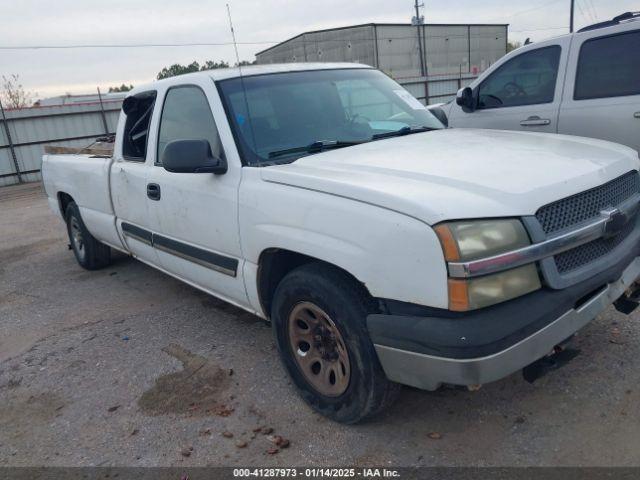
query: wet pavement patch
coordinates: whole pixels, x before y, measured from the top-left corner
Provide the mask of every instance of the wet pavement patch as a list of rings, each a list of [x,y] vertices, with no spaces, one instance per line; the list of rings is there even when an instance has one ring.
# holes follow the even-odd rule
[[[193,353],[176,344],[171,344],[162,350],[180,361],[183,366],[183,370],[161,376],[155,382],[154,386],[143,394],[137,403],[143,411],[150,415],[159,415],[173,413],[199,416],[204,415],[214,415],[227,416],[234,410],[224,403],[229,399],[225,394],[231,384],[229,370],[221,368],[212,361],[202,356]]]
[[[66,405],[64,399],[57,394],[50,392],[46,392],[35,394],[29,394],[26,392],[10,399],[5,397],[3,401],[0,405],[0,431],[11,426],[22,426],[47,423],[54,419]]]

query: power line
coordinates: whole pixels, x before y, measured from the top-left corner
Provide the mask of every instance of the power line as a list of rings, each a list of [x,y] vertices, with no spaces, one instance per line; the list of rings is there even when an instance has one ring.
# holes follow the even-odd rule
[[[593,10],[594,14],[594,18],[596,19],[596,22],[599,21],[599,17],[597,7],[596,9],[596,4],[593,3],[593,0],[588,0],[589,5],[590,5]]]
[[[509,18],[521,15],[522,14],[537,10],[545,7],[554,3],[556,3],[560,0],[552,0],[548,2],[546,2],[535,7],[534,7],[519,11],[513,14],[507,16],[504,18]]]
[[[592,1],[593,0],[585,0],[585,4],[590,12],[594,20],[594,22],[598,22],[598,16],[597,11]]]
[[[24,50],[57,49],[126,48],[162,48],[166,47],[173,48],[199,46],[234,46],[233,42],[202,43],[160,44],[81,44],[59,45],[0,45],[0,50]],[[307,45],[333,43],[358,44],[358,43],[385,40],[393,40],[416,39],[416,36],[395,36],[391,37],[366,38],[348,39],[327,39],[319,40],[293,39],[282,41],[237,42],[238,45],[273,45],[283,43],[291,44],[296,43],[306,43]],[[434,35],[427,33],[426,39],[440,39],[467,38],[467,34]],[[513,33],[538,31],[562,29],[567,27],[550,27],[546,28],[517,30],[509,30]],[[500,34],[482,34],[471,36],[474,38],[499,38]]]
[[[0,50],[40,50],[57,49],[61,50],[70,49],[93,49],[116,48],[173,48],[203,46],[233,46],[234,42],[192,42],[190,43],[165,43],[113,44],[80,44],[58,45],[0,45]],[[350,39],[338,39],[308,40],[303,38],[297,39],[291,39],[283,41],[269,41],[237,42],[237,45],[274,45],[282,43],[304,43],[308,45],[312,45],[316,43],[324,44],[329,43],[338,43],[355,44],[365,42],[385,40],[393,40],[416,39],[416,36],[394,36],[392,37],[364,38]],[[565,29],[568,27],[546,27],[540,28],[509,30],[512,33],[545,31]],[[467,38],[467,34],[432,35],[427,32],[426,39],[438,39]],[[472,36],[475,38],[490,38],[499,37],[499,34],[481,34]]]
[[[532,32],[540,31],[555,30],[566,29],[569,27],[565,26],[561,26],[563,27],[551,27],[545,28],[531,29],[511,30],[510,31],[511,33]]]
[[[72,49],[105,48],[152,48],[206,46],[233,46],[233,42],[221,42],[217,43],[204,42],[200,43],[158,44],[82,44],[60,45],[28,45],[6,46],[0,46],[0,50],[27,50],[50,49]],[[267,45],[281,43],[276,41],[263,41],[259,42],[237,42],[238,45]]]

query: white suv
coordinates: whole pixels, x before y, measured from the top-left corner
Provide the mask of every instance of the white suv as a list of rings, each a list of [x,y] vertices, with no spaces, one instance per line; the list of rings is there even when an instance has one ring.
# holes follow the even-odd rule
[[[469,86],[459,91],[456,101],[442,106],[451,127],[499,129],[557,133],[597,138],[620,143],[640,151],[640,20],[640,13],[626,13],[609,21],[587,27],[576,33],[525,46],[514,51],[502,58]]]

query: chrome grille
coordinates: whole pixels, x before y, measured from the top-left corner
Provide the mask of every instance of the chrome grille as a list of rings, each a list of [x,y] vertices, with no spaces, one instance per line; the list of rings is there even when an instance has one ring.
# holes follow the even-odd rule
[[[539,209],[536,216],[546,234],[549,235],[587,220],[597,217],[602,210],[608,207],[614,207],[618,206],[634,194],[640,192],[640,177],[637,171],[632,171],[605,184],[567,198],[549,204]]]
[[[558,201],[549,204],[539,209],[536,216],[545,233],[549,236],[557,232],[570,228],[588,220],[597,218],[602,210],[619,206],[634,195],[640,193],[640,176],[637,171],[632,171],[600,186]],[[638,222],[634,219],[630,220],[619,234],[611,238],[601,238],[554,256],[554,260],[558,273],[562,275],[587,265],[612,252],[633,232]]]
[[[554,256],[556,266],[560,274],[566,273],[586,265],[610,253],[617,247],[632,233],[636,223],[635,221],[629,221],[622,231],[614,237],[610,238],[600,238],[588,243]]]

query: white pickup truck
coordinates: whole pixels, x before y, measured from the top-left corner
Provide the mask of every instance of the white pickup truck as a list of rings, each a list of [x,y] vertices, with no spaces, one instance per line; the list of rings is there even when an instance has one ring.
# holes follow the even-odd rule
[[[88,269],[102,268],[110,262],[110,249],[119,250],[209,293],[271,321],[282,361],[305,400],[316,410],[337,421],[353,423],[376,414],[393,399],[402,383],[431,391],[443,384],[473,386],[496,380],[533,364],[550,353],[612,303],[629,313],[638,303],[635,281],[640,274],[638,207],[640,199],[639,157],[633,149],[599,140],[544,134],[482,130],[448,130],[403,88],[377,70],[353,64],[292,64],[209,71],[175,77],[134,89],[123,103],[113,156],[44,155],[42,170],[50,205],[67,223],[70,242],[79,264]]]

